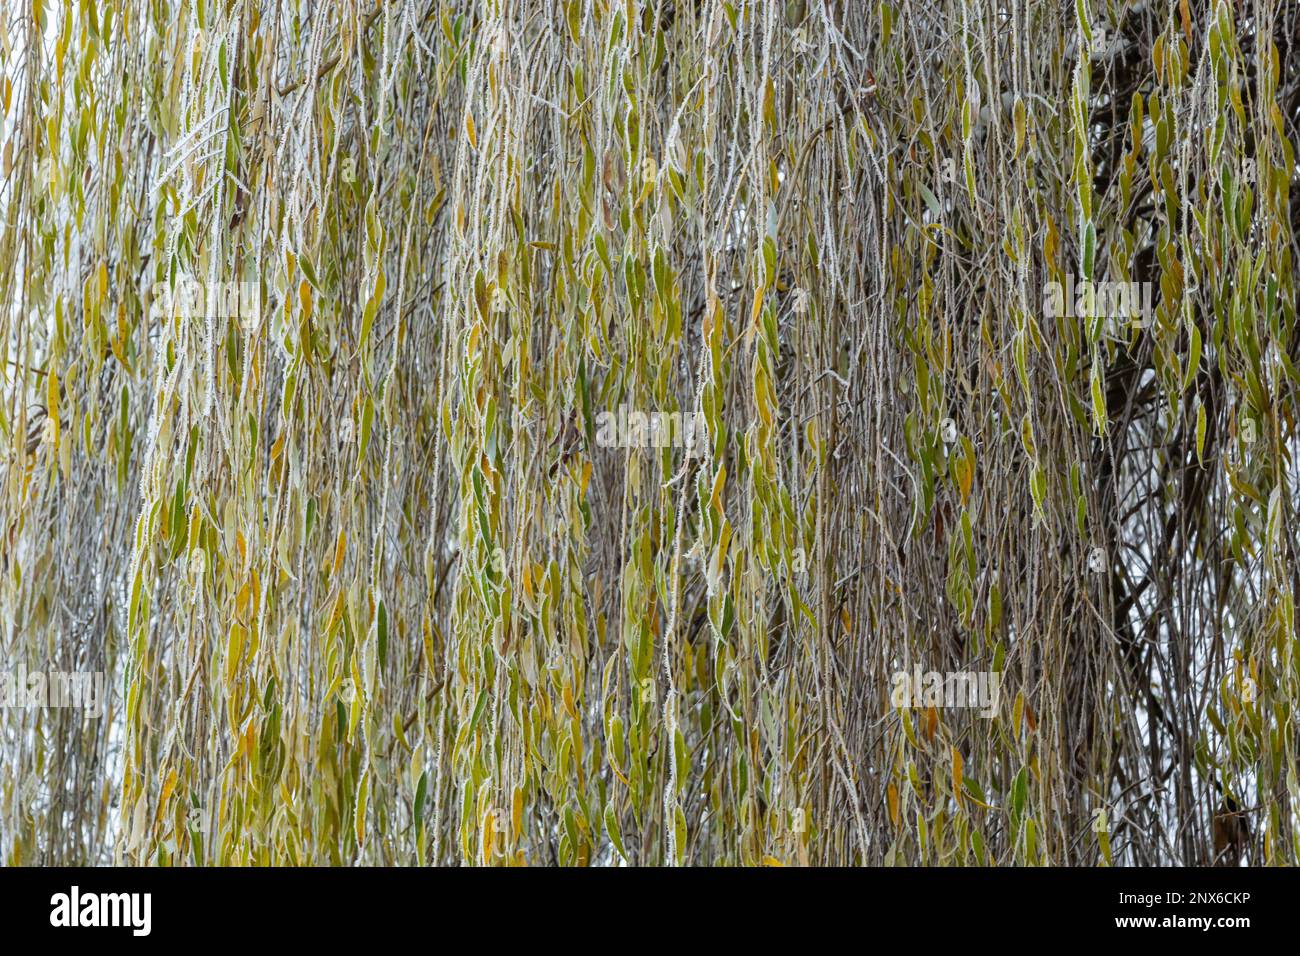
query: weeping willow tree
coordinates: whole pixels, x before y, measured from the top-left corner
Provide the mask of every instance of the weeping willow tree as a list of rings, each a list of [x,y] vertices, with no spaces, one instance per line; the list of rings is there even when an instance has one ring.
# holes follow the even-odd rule
[[[104,711],[30,705],[0,709],[0,853],[7,864],[1122,864],[1295,863],[1300,855],[1297,390],[1300,380],[1294,273],[1300,10],[1288,0],[879,0],[30,0],[0,12],[0,382],[0,648],[7,671],[106,674]],[[998,692],[984,710],[890,697],[896,675],[993,673]],[[690,443],[634,427],[610,441],[605,424],[641,418],[699,425]],[[1149,307],[1118,323],[1094,299],[1138,289]]]

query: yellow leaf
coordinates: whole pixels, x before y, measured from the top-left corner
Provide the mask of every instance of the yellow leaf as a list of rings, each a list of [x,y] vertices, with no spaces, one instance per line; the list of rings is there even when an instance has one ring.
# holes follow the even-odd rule
[[[47,377],[47,409],[48,419],[51,424],[51,435],[54,446],[57,447],[59,436],[60,417],[59,402],[60,392],[58,376],[51,367]]]
[[[309,320],[312,316],[313,308],[313,302],[310,285],[305,279],[300,284],[298,291],[304,317]]]
[[[720,465],[715,477],[710,500],[711,510],[720,514],[722,513],[721,496],[725,483],[726,475],[726,469],[724,465]]]
[[[535,592],[532,579],[531,566],[530,562],[525,561],[523,565],[522,576],[522,585],[524,593],[530,603],[535,600]]]
[[[495,833],[495,811],[490,811],[485,815],[484,823],[482,847],[483,853],[483,863],[485,866],[491,864],[493,852]]]
[[[345,555],[346,547],[346,532],[340,528],[336,543],[333,567],[331,576],[337,576],[341,567]]]
[[[176,786],[177,780],[177,775],[174,769],[169,772],[160,793],[159,802],[160,811],[165,806]]]
[[[746,331],[746,344],[750,343],[755,333],[759,330],[761,323],[761,315],[765,297],[766,287],[761,285],[755,292],[754,299],[751,311],[749,326]]]
[[[354,817],[355,827],[355,834],[358,848],[363,848],[364,842],[365,821],[368,802],[368,785],[369,773],[368,769],[362,773],[358,786]]]
[[[512,812],[511,819],[512,831],[517,834],[521,831],[522,827],[523,803],[523,788],[517,785],[514,789],[512,797]]]
[[[226,678],[228,683],[232,683],[239,664],[243,644],[244,630],[238,623],[232,625],[228,637],[228,641],[226,661]]]
[[[955,469],[961,501],[963,506],[967,504],[973,482],[974,467],[969,457],[964,455],[955,462]]]
[[[345,607],[343,593],[339,592],[336,598],[325,628],[326,633],[331,632],[342,616]]]
[[[432,631],[427,619],[423,623],[423,643],[425,654],[426,665],[432,672],[436,666]]]

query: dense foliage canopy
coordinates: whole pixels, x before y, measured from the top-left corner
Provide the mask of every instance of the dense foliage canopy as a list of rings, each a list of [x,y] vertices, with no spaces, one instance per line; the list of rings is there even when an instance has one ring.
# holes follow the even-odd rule
[[[46,706],[0,708],[0,853],[6,863],[271,864],[1040,864],[1295,863],[1300,855],[1297,394],[1300,341],[1295,305],[1300,9],[1292,0],[15,0],[0,11],[0,657],[11,671],[107,674],[104,713]],[[890,698],[898,673],[997,674],[990,708]],[[614,427],[621,416],[664,416],[661,430]]]

